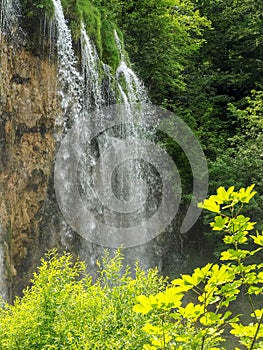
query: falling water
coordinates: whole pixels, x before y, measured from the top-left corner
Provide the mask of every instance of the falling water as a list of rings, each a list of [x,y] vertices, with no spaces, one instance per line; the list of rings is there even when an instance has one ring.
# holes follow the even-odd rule
[[[81,54],[82,70],[82,74],[84,81],[84,108],[89,111],[93,106],[96,110],[100,109],[103,103],[101,91],[101,88],[99,84],[99,58],[95,46],[91,42],[86,32],[84,25],[82,25],[81,32]]]
[[[125,54],[119,37],[116,30],[114,30],[114,34],[116,43],[118,47],[120,56],[120,63],[116,71],[116,78],[118,83],[118,87],[124,103],[127,107],[127,109],[131,108],[131,104],[138,102],[142,102],[147,103],[147,95],[145,90],[141,82],[138,78],[134,71],[130,68],[128,66],[125,58]],[[127,92],[125,92],[123,87],[120,82],[122,77],[125,82],[125,88]]]
[[[67,25],[60,0],[52,0],[54,7],[54,17],[50,24],[50,35],[54,38],[56,38],[56,46],[58,61],[58,95],[60,99],[62,114],[58,116],[56,120],[57,128],[56,137],[58,142],[60,142],[62,138],[61,134],[65,134],[68,128],[73,122],[76,117],[81,113],[82,105],[82,95],[83,81],[81,76],[77,69],[77,60],[73,49],[71,32]],[[72,232],[62,219],[60,232],[61,242],[66,249],[68,249],[68,244],[66,243],[72,239]],[[51,32],[55,30],[55,34]]]
[[[11,25],[15,18],[16,18],[15,13],[13,6],[12,1],[8,0],[1,0],[1,4],[0,21],[1,30],[0,35],[3,33],[7,32],[8,28],[9,28],[13,25]]]
[[[60,0],[53,0],[54,10],[54,19],[57,32],[57,42],[58,70],[59,90],[58,92],[61,98],[61,105],[63,114],[62,118],[58,118],[57,123],[65,128],[67,123],[72,121],[80,112],[82,108],[81,102],[82,86],[83,81],[77,69],[77,62],[72,45],[72,38],[70,30],[67,25],[64,15],[62,6]]]
[[[77,129],[76,137],[71,141],[69,153],[73,149],[76,153],[72,160],[76,169],[79,195],[83,204],[88,211],[92,213],[95,219],[91,219],[87,222],[77,213],[76,225],[80,228],[88,228],[91,241],[101,246],[93,249],[101,250],[104,242],[99,243],[101,234],[98,222],[105,222],[109,225],[108,239],[113,234],[110,227],[124,229],[144,220],[145,210],[137,210],[145,201],[148,191],[146,187],[149,176],[145,171],[145,164],[139,161],[139,148],[136,143],[132,146],[133,150],[133,159],[126,159],[126,152],[123,143],[139,136],[143,131],[143,125],[138,129],[134,123],[134,114],[138,118],[137,121],[142,118],[142,114],[134,104],[140,102],[142,107],[147,100],[147,95],[142,84],[125,59],[125,53],[116,31],[114,35],[119,51],[120,62],[114,76],[111,72],[110,67],[100,62],[95,47],[88,36],[83,25],[81,29],[81,73],[77,71],[76,59],[73,51],[71,34],[64,17],[62,7],[59,0],[53,0],[55,11],[55,18],[58,35],[57,48],[59,63],[59,76],[61,103],[64,116],[68,117],[69,109],[74,121],[74,129]],[[122,103],[122,122],[110,128],[103,124],[105,117],[103,110],[115,95],[117,101]],[[106,206],[103,201],[94,190],[94,181],[99,184],[98,192],[105,188],[111,189],[117,203],[122,203],[123,210],[117,211]],[[63,166],[56,173],[55,180],[65,192],[72,185],[64,178],[71,169],[65,164],[66,170]],[[143,248],[140,248],[132,254],[131,262],[138,258],[144,260],[143,266],[149,267],[148,259]],[[75,209],[73,205],[67,203],[66,213],[71,219]],[[71,203],[71,193],[62,193],[63,201]],[[65,147],[60,155],[70,163],[70,157]],[[87,242],[82,242],[81,255],[85,257],[84,249],[90,249]],[[111,156],[107,164],[100,160],[110,151]],[[108,168],[109,164],[115,166],[111,180],[107,176],[111,173]],[[112,237],[111,247],[116,247],[114,240],[119,241],[116,237]],[[119,91],[119,97],[114,94],[116,86]],[[117,157],[125,161],[115,164]],[[130,209],[126,210],[127,207],[136,208],[134,214]],[[142,236],[147,236],[147,232],[137,232]],[[77,164],[74,160],[81,154]],[[91,136],[95,133],[95,137],[91,142]],[[85,149],[81,149],[86,139]],[[104,70],[104,77],[99,78]],[[96,113],[90,113],[95,109]],[[138,149],[138,157],[135,156]],[[72,107],[72,100],[75,104]]]
[[[18,0],[1,0],[0,5],[1,9],[0,16],[0,41],[2,40],[2,36],[5,35],[8,39],[8,40],[19,41],[18,39],[22,32],[20,27],[18,25],[18,19],[20,15],[20,4]]]
[[[138,110],[137,102],[141,102],[142,110],[144,110],[144,105],[147,99],[147,95],[143,86],[133,70],[129,68],[125,58],[125,53],[120,39],[115,29],[114,34],[116,43],[119,50],[120,62],[116,70],[116,79],[123,107],[122,123],[117,130],[110,130],[105,133],[103,137],[99,138],[100,154],[103,154],[110,146],[112,150],[112,162],[115,159],[126,160],[121,162],[113,173],[112,192],[117,196],[117,200],[122,208],[118,214],[113,215],[111,210],[108,214],[104,213],[107,218],[107,222],[110,222],[112,226],[123,227],[125,228],[134,225],[134,221],[140,222],[140,215],[132,213],[139,209],[141,204],[145,202],[145,193],[146,191],[144,173],[142,166],[138,160],[140,151],[135,142],[133,145],[133,159],[126,159],[127,150],[122,142],[128,140],[132,137],[137,138],[139,132],[134,122],[134,115],[137,115],[141,130],[143,126],[143,112]],[[102,162],[101,167],[102,188],[107,187],[109,179],[104,175],[108,173],[107,165]],[[130,208],[124,211],[124,207]],[[141,231],[141,235],[145,234]]]
[[[114,79],[111,73],[111,67],[108,65],[102,62],[103,76],[104,74],[101,87],[101,90],[103,97],[104,102],[106,106],[108,106],[114,103],[115,103],[116,99],[115,89],[113,88],[114,84]]]

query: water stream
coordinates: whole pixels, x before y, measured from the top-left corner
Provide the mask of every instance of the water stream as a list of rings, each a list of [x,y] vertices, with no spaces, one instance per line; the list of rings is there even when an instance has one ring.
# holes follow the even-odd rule
[[[54,10],[54,19],[55,25],[50,28],[56,30],[57,38],[56,44],[57,48],[58,66],[58,76],[59,88],[58,93],[60,97],[62,111],[62,115],[57,118],[58,125],[61,125],[65,130],[67,127],[67,123],[69,123],[81,112],[82,106],[81,102],[83,81],[81,76],[77,69],[77,60],[72,45],[72,39],[71,32],[67,25],[64,15],[62,6],[60,1],[53,0]]]
[[[95,45],[91,42],[83,24],[81,30],[81,72],[77,71],[76,59],[72,46],[72,38],[63,14],[63,10],[59,0],[53,0],[55,11],[55,25],[58,35],[57,47],[59,62],[58,78],[60,85],[61,104],[64,115],[60,117],[62,121],[71,117],[74,136],[67,146],[63,146],[70,136],[66,136],[62,142],[61,159],[68,161],[56,171],[56,181],[63,193],[59,194],[62,205],[67,202],[66,209],[61,209],[66,219],[77,232],[86,232],[83,236],[87,237],[93,247],[90,250],[89,244],[83,240],[80,249],[82,256],[93,250],[92,254],[97,256],[103,246],[114,247],[129,244],[132,263],[139,258],[147,268],[150,264],[151,254],[145,252],[144,246],[135,249],[137,236],[140,235],[140,242],[147,241],[147,230],[138,232],[134,234],[134,228],[147,218],[147,210],[143,206],[148,195],[147,182],[154,176],[144,163],[139,161],[141,148],[140,144],[132,141],[145,131],[147,126],[143,121],[144,106],[148,99],[147,94],[142,84],[125,59],[125,52],[118,34],[114,32],[116,44],[119,50],[120,61],[116,72],[112,72],[110,67],[99,60]],[[118,122],[107,125],[110,111],[120,115]],[[74,180],[79,185],[71,184],[68,175],[72,171],[71,167],[76,168]],[[69,187],[79,192],[75,197],[68,191]],[[121,103],[120,107],[112,107],[108,105],[114,102]],[[78,201],[78,205],[72,201],[72,196]],[[86,220],[87,212],[92,213]],[[105,232],[105,223],[108,228]],[[129,233],[130,226],[133,230]]]
[[[83,94],[83,108],[87,111],[92,109],[99,110],[103,104],[103,100],[101,90],[100,82],[99,69],[100,63],[97,51],[95,45],[91,41],[86,32],[84,24],[82,25],[81,32],[81,56],[82,72],[82,76],[84,81]]]
[[[20,4],[19,0],[1,0],[0,3],[0,43],[3,36],[14,45],[18,46],[24,37],[24,33],[19,25],[20,9]]]

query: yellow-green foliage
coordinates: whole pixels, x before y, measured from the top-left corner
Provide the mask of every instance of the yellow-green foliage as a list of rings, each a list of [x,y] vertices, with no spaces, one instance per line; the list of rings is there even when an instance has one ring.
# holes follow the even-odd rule
[[[257,308],[254,304],[254,298],[263,294],[263,263],[259,264],[247,263],[247,260],[257,254],[262,253],[263,245],[263,233],[250,234],[256,224],[247,217],[240,214],[244,204],[248,203],[256,193],[253,189],[254,185],[245,188],[235,191],[233,186],[226,190],[222,187],[218,188],[217,193],[200,203],[200,207],[217,214],[211,224],[212,230],[225,232],[224,242],[229,248],[221,253],[221,263],[215,264],[210,263],[202,268],[196,268],[192,275],[184,275],[172,281],[165,291],[148,296],[142,295],[138,297],[134,312],[149,316],[143,329],[151,338],[150,342],[144,345],[143,349],[147,350],[158,349],[171,349],[176,350],[189,349],[224,349],[223,345],[226,337],[226,330],[230,328],[230,333],[237,338],[233,345],[238,345],[238,340],[246,349],[263,349],[263,308]],[[231,306],[242,290],[246,294],[251,308],[250,322],[245,325],[240,321],[240,315],[232,315]],[[243,249],[250,239],[254,242],[255,249]]]
[[[213,231],[224,231],[224,243],[228,246],[221,254],[220,262],[215,264],[210,263],[201,268],[196,268],[191,275],[185,274],[168,284],[158,275],[156,270],[149,270],[147,274],[137,267],[134,279],[128,267],[123,269],[123,257],[119,250],[112,259],[107,252],[98,266],[100,276],[94,284],[86,272],[85,264],[78,261],[74,264],[69,253],[59,257],[55,251],[46,256],[32,281],[32,287],[25,289],[23,298],[17,298],[13,305],[3,303],[0,313],[0,349],[6,350],[23,349],[88,349],[113,349],[148,350],[159,349],[182,350],[205,349],[209,350],[224,349],[224,342],[229,331],[233,337],[233,347],[238,350],[238,341],[249,350],[263,349],[263,308],[255,306],[254,300],[263,294],[263,263],[257,264],[251,262],[256,254],[262,254],[263,246],[263,233],[252,233],[255,223],[241,213],[243,206],[248,203],[256,193],[253,185],[236,191],[233,186],[228,189],[220,187],[216,193],[199,205],[216,215],[210,225]],[[244,323],[239,315],[233,315],[231,306],[237,299],[241,292],[247,296],[252,313],[245,316],[249,320]],[[250,239],[254,245],[254,249],[244,249]]]
[[[148,337],[142,330],[144,319],[139,315],[134,314],[132,309],[136,301],[135,295],[155,293],[164,287],[164,280],[159,278],[156,270],[151,270],[147,273],[143,272],[137,265],[134,279],[132,277],[128,266],[123,273],[122,255],[119,250],[112,259],[107,252],[99,264],[99,279],[93,284],[91,277],[86,274],[86,267],[84,263],[78,261],[73,263],[70,254],[59,256],[54,250],[43,259],[39,268],[32,281],[32,287],[25,289],[23,297],[15,300],[14,305],[4,304],[0,310],[0,349],[12,350],[17,349],[29,350],[44,349],[84,349],[88,350],[101,349],[141,349]]]

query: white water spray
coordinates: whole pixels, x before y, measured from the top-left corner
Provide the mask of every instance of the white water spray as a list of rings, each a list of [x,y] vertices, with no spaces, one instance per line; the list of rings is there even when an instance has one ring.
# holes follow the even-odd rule
[[[57,32],[57,43],[58,69],[59,93],[61,100],[61,106],[64,114],[62,118],[58,118],[57,123],[65,128],[65,124],[75,118],[81,112],[82,106],[81,102],[82,86],[83,81],[77,69],[77,63],[72,44],[72,38],[70,30],[67,25],[64,15],[62,6],[60,0],[53,0],[54,10],[54,19]]]
[[[121,58],[120,63],[116,71],[116,78],[118,82],[118,87],[124,103],[129,107],[132,103],[137,103],[139,102],[146,103],[148,98],[145,90],[141,82],[135,73],[128,65],[126,61],[120,38],[119,37],[116,30],[114,30],[114,34],[116,43],[118,47],[120,56]],[[125,83],[125,88],[121,84],[121,78],[123,78]]]
[[[73,140],[65,148],[63,143],[58,155],[65,163],[63,167],[58,166],[55,170],[55,187],[62,191],[62,204],[68,208],[63,213],[69,224],[77,231],[87,230],[89,239],[93,243],[103,243],[104,232],[100,231],[100,223],[106,223],[108,227],[107,237],[111,247],[118,245],[126,228],[135,226],[143,221],[148,209],[143,209],[148,193],[147,186],[148,174],[145,170],[145,165],[139,161],[140,145],[131,139],[138,137],[143,131],[143,116],[144,104],[147,100],[147,95],[143,86],[138,78],[126,61],[121,42],[116,31],[114,34],[120,57],[120,63],[113,77],[110,67],[99,61],[95,47],[89,38],[83,25],[81,29],[81,73],[77,72],[70,31],[64,17],[62,7],[59,0],[53,0],[55,8],[55,17],[58,34],[57,48],[59,61],[59,77],[62,108],[65,113],[73,98],[78,101],[77,108],[73,108],[73,130],[69,130],[69,134],[74,134]],[[121,122],[116,125],[108,126],[107,116],[104,108],[110,96],[114,96],[116,91],[110,91],[111,85],[117,92],[117,101],[122,102],[121,109]],[[88,219],[81,209],[76,211],[77,219],[75,216],[76,206],[72,205],[72,197],[79,198],[85,209],[93,214]],[[133,262],[138,258],[143,261],[144,266],[150,266],[143,247],[137,256],[132,255]],[[103,78],[107,83],[106,98],[100,78],[100,68],[105,74]],[[73,186],[67,176],[72,170],[76,176]],[[148,233],[146,229],[137,233],[147,241]],[[128,144],[132,145],[132,154],[127,158],[127,148]],[[133,245],[133,235],[129,240],[129,248]],[[71,90],[62,87],[71,83]],[[120,229],[118,236],[114,233],[116,227]],[[118,210],[114,210],[113,203],[117,206]],[[76,193],[70,191],[74,186]],[[127,241],[123,235],[124,245]],[[134,237],[134,245],[136,245],[136,237]],[[86,255],[82,246],[82,254]],[[95,109],[95,113],[90,112]],[[134,123],[135,119],[138,125]]]
[[[82,23],[81,34],[81,56],[82,70],[82,74],[84,81],[84,92],[83,90],[84,98],[84,106],[86,110],[90,110],[93,106],[96,110],[100,109],[103,103],[100,84],[99,73],[99,58],[95,46],[91,41],[86,32],[84,25]]]
[[[1,5],[0,3],[1,8],[0,15],[0,43],[1,41],[3,36],[6,36],[9,40],[11,39],[15,41],[18,41],[21,30],[19,27],[18,23],[18,19],[20,15],[20,4],[18,0],[1,0]]]

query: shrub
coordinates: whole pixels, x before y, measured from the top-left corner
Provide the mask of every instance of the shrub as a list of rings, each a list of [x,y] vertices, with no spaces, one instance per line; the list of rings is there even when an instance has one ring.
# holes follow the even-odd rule
[[[258,264],[252,263],[255,254],[262,252],[263,246],[263,233],[249,234],[256,224],[240,213],[244,204],[248,203],[255,194],[253,185],[235,192],[233,186],[226,190],[222,187],[218,188],[217,194],[209,197],[199,206],[216,214],[210,225],[213,231],[224,231],[224,244],[230,246],[220,254],[222,263],[214,264],[210,263],[201,268],[196,268],[192,275],[184,275],[172,281],[165,291],[148,296],[144,295],[138,296],[134,311],[144,315],[148,315],[148,319],[143,328],[146,334],[150,336],[152,340],[144,345],[143,349],[147,350],[158,349],[174,349],[178,350],[187,349],[225,349],[222,345],[225,341],[230,331],[234,338],[233,343],[238,338],[240,343],[247,349],[263,349],[263,308],[256,308],[255,299],[262,295],[263,278],[262,263]],[[230,308],[242,291],[247,296],[251,311],[251,315],[245,315],[250,319],[246,325],[241,322],[241,315],[233,315]],[[254,244],[254,249],[245,249],[250,238]]]
[[[119,249],[112,259],[107,252],[99,264],[99,277],[94,284],[92,278],[86,274],[86,267],[84,263],[79,261],[73,263],[71,255],[67,253],[59,257],[55,250],[46,255],[32,281],[32,286],[24,290],[24,296],[16,299],[13,305],[5,304],[1,307],[0,318],[0,349],[73,349],[141,349],[148,338],[147,334],[143,332],[142,327],[145,320],[141,315],[132,313],[136,295],[155,293],[164,288],[165,280],[159,277],[156,270],[150,270],[146,273],[136,266],[135,277],[133,278],[129,267],[123,269],[123,257]]]

